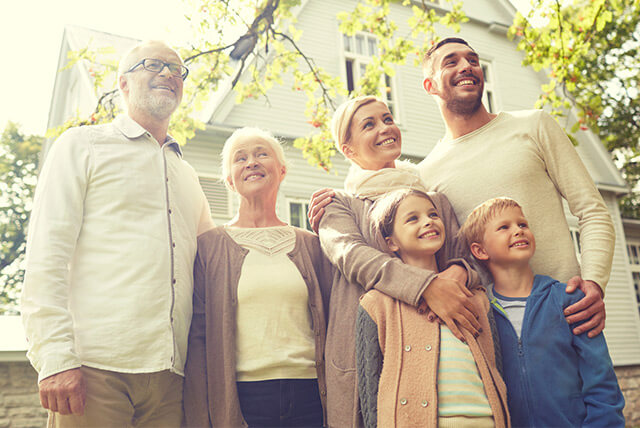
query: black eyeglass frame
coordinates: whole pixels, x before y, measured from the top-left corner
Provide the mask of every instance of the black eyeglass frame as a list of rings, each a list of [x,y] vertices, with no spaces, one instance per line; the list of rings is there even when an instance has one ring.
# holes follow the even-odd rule
[[[129,73],[134,71],[137,67],[141,65],[147,71],[155,73],[160,73],[166,67],[168,68],[170,73],[174,76],[179,76],[184,81],[187,77],[189,73],[189,69],[185,66],[180,64],[173,63],[169,63],[158,59],[152,58],[144,58],[135,64],[128,70],[124,73]],[[155,61],[162,64],[162,66],[159,70],[155,71],[148,68],[145,64],[146,61]],[[180,74],[173,73],[172,67],[178,67],[181,72]]]

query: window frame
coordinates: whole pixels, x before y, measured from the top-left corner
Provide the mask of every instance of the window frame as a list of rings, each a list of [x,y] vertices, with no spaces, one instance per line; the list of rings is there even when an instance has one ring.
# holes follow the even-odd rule
[[[356,85],[363,73],[363,69],[371,62],[371,58],[378,54],[378,36],[368,32],[362,31],[358,31],[354,35],[350,36],[339,32],[340,38],[340,50],[342,58],[341,64],[342,74],[349,93],[356,89]],[[386,102],[390,109],[396,123],[400,123],[400,112],[398,90],[396,76],[392,76],[382,73],[379,89],[381,94],[381,98]],[[365,52],[361,53],[357,52],[357,41],[358,37],[363,37],[363,48]],[[371,50],[370,45],[370,40],[376,40],[375,51],[373,55],[369,54]],[[350,41],[350,46],[348,51],[345,45],[348,38]],[[348,90],[351,83],[353,90]],[[351,67],[346,66],[350,61]]]
[[[634,287],[638,309],[640,312],[640,239],[627,239],[627,258],[629,269],[631,273],[632,278],[632,283]],[[635,250],[635,255],[634,259],[632,259],[632,249]]]
[[[496,91],[495,78],[494,80],[495,73],[494,73],[492,61],[486,59],[480,58],[480,65],[482,69],[484,78],[484,90],[482,96],[482,101],[488,112],[495,113],[499,111],[499,104],[497,100]]]
[[[314,232],[310,225],[307,213],[309,204],[309,199],[300,198],[296,198],[286,197],[287,207],[287,221],[289,225],[305,229],[309,231]],[[296,225],[292,224],[291,213],[291,207],[295,204],[299,204],[302,210],[301,216],[304,220],[305,226]]]

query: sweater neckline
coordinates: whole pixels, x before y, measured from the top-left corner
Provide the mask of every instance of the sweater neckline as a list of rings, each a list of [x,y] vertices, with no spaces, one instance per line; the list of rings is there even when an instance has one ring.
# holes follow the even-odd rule
[[[484,132],[489,129],[495,126],[504,119],[505,115],[504,111],[500,111],[495,118],[491,120],[487,123],[479,128],[473,131],[454,139],[449,140],[441,139],[441,142],[448,144],[455,144],[462,143],[466,140]]]

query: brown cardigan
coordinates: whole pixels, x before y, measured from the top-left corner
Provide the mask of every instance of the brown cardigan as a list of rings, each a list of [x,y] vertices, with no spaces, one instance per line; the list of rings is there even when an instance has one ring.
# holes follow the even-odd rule
[[[427,314],[375,290],[362,296],[360,304],[375,324],[376,332],[365,329],[366,335],[361,338],[366,342],[368,335],[377,333],[377,340],[384,359],[378,385],[368,385],[377,381],[377,376],[365,366],[368,359],[374,360],[372,355],[359,355],[362,372],[357,375],[362,382],[361,391],[368,386],[370,392],[377,388],[377,425],[382,427],[409,426],[438,427],[438,404],[437,379],[440,345],[440,330],[438,322],[429,322],[426,318]],[[482,288],[474,289],[472,302],[477,311],[483,331],[477,340],[463,328],[462,330],[477,366],[493,415],[495,426],[501,428],[511,426],[507,406],[506,386],[496,367],[493,341],[487,315],[490,309],[489,302]],[[361,313],[358,319],[360,327],[364,326],[363,320]]]
[[[184,399],[185,422],[187,427],[247,427],[240,408],[236,384],[236,323],[237,289],[243,263],[248,251],[236,243],[221,226],[198,237],[198,251],[194,266],[194,282],[193,315],[189,337],[187,360],[185,370]],[[317,236],[296,227],[296,242],[294,248],[288,255],[300,272],[308,288],[309,304],[315,337],[315,354],[319,388],[326,419],[326,394],[324,364],[324,344],[326,336],[326,313],[333,273],[332,267],[322,253]]]
[[[438,275],[434,272],[404,264],[400,259],[389,254],[387,246],[380,234],[376,233],[368,216],[373,201],[350,196],[342,192],[337,192],[331,203],[327,205],[319,226],[319,235],[323,250],[329,259],[338,269],[332,286],[326,347],[327,422],[330,427],[362,427],[362,419],[359,409],[356,373],[355,348],[355,323],[359,297],[373,288],[416,307],[422,294],[430,282]],[[429,194],[448,232],[443,248],[438,252],[438,264],[442,269],[452,259],[463,254],[454,238],[459,228],[453,209],[444,195],[436,193]],[[474,272],[468,276],[476,283],[478,277]]]

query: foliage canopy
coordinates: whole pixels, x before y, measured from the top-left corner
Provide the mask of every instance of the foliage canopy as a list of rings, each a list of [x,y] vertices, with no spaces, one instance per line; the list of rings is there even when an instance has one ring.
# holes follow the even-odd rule
[[[38,158],[43,138],[38,136],[26,136],[21,133],[17,124],[9,122],[0,137],[0,234],[2,238],[0,242],[0,314],[7,312],[15,312],[18,293],[21,289],[24,273],[21,263],[24,258],[26,243],[26,231],[37,175]]]
[[[572,109],[579,121],[567,130],[572,135],[590,129],[598,135],[621,170],[630,187],[636,186],[640,177],[640,103],[638,97],[640,0],[531,0],[532,10],[526,17],[517,12],[509,33],[525,56],[523,64],[545,73],[547,77],[536,107],[550,106],[555,115],[564,116]],[[329,129],[329,122],[337,101],[348,94],[344,79],[328,72],[304,52],[300,45],[301,30],[296,27],[295,9],[302,5],[302,0],[185,0],[192,11],[187,17],[194,30],[190,47],[180,51],[193,73],[189,76],[195,83],[187,86],[186,101],[172,119],[172,135],[184,143],[205,126],[193,117],[192,113],[203,108],[216,89],[234,87],[239,103],[250,99],[263,98],[269,103],[269,90],[276,85],[283,85],[286,74],[293,77],[292,90],[302,92],[306,97],[306,119],[312,126],[310,133],[293,141],[311,164],[329,170],[335,152]],[[460,0],[448,0],[448,7],[442,8],[429,1],[389,0],[358,0],[354,8],[338,13],[339,28],[346,36],[361,31],[373,33],[379,40],[379,54],[371,60],[351,95],[380,94],[384,74],[393,76],[395,66],[412,59],[417,64],[423,53],[438,37],[437,33],[444,27],[457,31],[467,19]],[[72,120],[53,133],[58,133],[69,126],[111,120],[118,108],[113,101],[116,90],[104,92],[92,117]],[[97,89],[105,81],[101,73],[112,73],[116,65],[104,63],[96,52],[86,49],[71,55],[69,66],[85,59],[99,71],[95,72]],[[625,216],[640,216],[640,195],[636,192],[623,200],[621,205]],[[413,15],[405,22],[399,22],[391,16],[395,2],[411,9]]]

